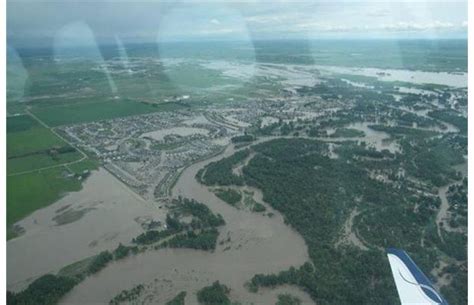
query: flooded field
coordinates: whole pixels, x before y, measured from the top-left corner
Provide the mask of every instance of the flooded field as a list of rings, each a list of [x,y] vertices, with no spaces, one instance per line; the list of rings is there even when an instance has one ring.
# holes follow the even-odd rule
[[[63,299],[62,304],[81,304],[85,303],[104,304],[122,290],[131,288],[139,284],[153,284],[154,297],[150,304],[162,303],[170,299],[182,290],[188,291],[187,303],[191,299],[189,304],[193,304],[194,292],[216,280],[220,281],[231,288],[231,300],[247,303],[271,304],[276,301],[278,292],[290,292],[301,297],[305,304],[312,304],[308,295],[293,287],[282,287],[274,291],[264,290],[256,294],[248,292],[243,285],[257,273],[272,273],[287,269],[292,266],[300,266],[309,259],[306,246],[302,237],[284,223],[281,214],[267,206],[268,211],[274,213],[272,217],[237,209],[223,202],[204,186],[199,184],[195,178],[197,171],[208,163],[233,154],[233,146],[229,146],[222,155],[192,165],[183,172],[173,190],[173,195],[193,198],[208,205],[214,213],[221,213],[227,224],[221,229],[217,249],[212,253],[186,249],[172,249],[152,250],[112,264],[95,276],[88,278]],[[261,192],[255,195],[261,201]]]
[[[95,255],[104,250],[116,248],[119,242],[128,243],[135,237],[143,231],[141,223],[149,219],[159,219],[163,221],[165,216],[164,212],[148,202],[144,201],[103,168],[92,173],[85,183],[81,191],[68,194],[57,202],[43,209],[37,211],[18,223],[26,230],[25,234],[8,242],[7,247],[8,262],[7,266],[8,280],[8,289],[16,290],[24,288],[28,284],[29,280],[50,272],[55,272],[62,267],[90,256]]]
[[[357,123],[351,123],[345,127],[348,128],[358,130],[364,132],[364,137],[354,137],[350,138],[342,137],[329,138],[332,141],[364,141],[370,145],[368,146],[373,146],[376,150],[380,151],[386,149],[393,153],[400,152],[400,147],[397,142],[392,139],[388,133],[374,130],[367,126],[374,124],[373,122],[359,122]],[[329,136],[336,131],[332,128],[328,130]],[[327,141],[328,138],[321,138],[319,139]]]
[[[402,81],[417,84],[433,84],[450,86],[455,87],[467,87],[467,73],[462,73],[434,72],[418,71],[395,69],[360,68],[355,68],[332,66],[315,66],[322,71],[326,71],[331,73],[360,75],[362,76],[375,77],[379,80],[384,81]]]
[[[320,82],[319,77],[325,74],[350,74],[370,77],[374,77],[381,81],[389,81],[387,82],[402,81],[417,84],[431,84],[444,85],[454,87],[467,87],[467,73],[432,72],[424,71],[397,69],[359,68],[340,66],[318,65],[298,65],[261,63],[239,62],[234,62],[219,60],[215,61],[204,62],[200,65],[208,69],[219,71],[225,76],[240,79],[250,79],[254,76],[262,76],[278,80],[283,84],[289,86],[313,86]],[[366,87],[366,85],[354,83],[357,86],[361,86]]]

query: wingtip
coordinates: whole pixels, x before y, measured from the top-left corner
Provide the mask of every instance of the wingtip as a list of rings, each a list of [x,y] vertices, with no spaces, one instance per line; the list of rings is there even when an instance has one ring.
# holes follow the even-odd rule
[[[386,251],[387,254],[399,255],[400,254],[405,253],[405,251],[397,248],[387,248]]]
[[[400,260],[409,271],[414,278],[414,279],[420,287],[424,294],[434,302],[439,305],[448,305],[447,301],[443,298],[439,292],[434,288],[432,283],[420,269],[417,265],[405,251],[401,249],[393,248],[387,248],[386,250],[387,256],[392,255],[396,257]]]

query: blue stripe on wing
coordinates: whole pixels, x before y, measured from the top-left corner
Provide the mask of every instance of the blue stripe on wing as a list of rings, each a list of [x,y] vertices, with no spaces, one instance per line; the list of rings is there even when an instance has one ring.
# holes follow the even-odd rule
[[[417,282],[412,284],[418,284],[427,297],[428,297],[435,302],[442,305],[448,305],[447,301],[436,291],[431,282],[419,268],[406,252],[402,250],[393,248],[387,249],[387,253],[397,256],[405,265],[415,278]]]

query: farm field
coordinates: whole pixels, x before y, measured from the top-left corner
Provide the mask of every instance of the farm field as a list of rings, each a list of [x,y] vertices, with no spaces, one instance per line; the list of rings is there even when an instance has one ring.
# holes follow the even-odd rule
[[[129,101],[127,100],[115,100],[117,101],[112,101],[93,103],[84,103],[47,107],[41,107],[33,108],[32,113],[35,115],[47,124],[53,127],[62,125],[89,122],[93,121],[110,119],[120,117],[150,113],[154,112],[175,110],[186,107],[181,104],[174,103],[150,104]]]
[[[81,161],[82,155],[52,132],[28,115],[21,115],[7,119],[7,214],[7,238],[11,239],[21,232],[13,228],[14,223],[36,210],[54,202],[67,192],[80,190],[81,185],[80,176],[86,170],[90,170],[98,167],[95,162],[88,159]],[[65,166],[70,163],[71,168]]]
[[[80,174],[87,170],[97,169],[99,165],[99,162],[96,160],[88,158],[80,162],[74,163],[67,166],[67,168],[71,171],[76,174]]]
[[[63,195],[67,193],[80,190],[82,182],[75,177],[66,177],[62,174],[65,170],[64,166],[15,176],[8,177],[7,184],[7,239],[13,238],[19,233],[12,227],[15,223],[38,209],[42,208],[57,201]],[[96,168],[92,162],[82,161],[77,166],[81,163],[82,168],[90,170]]]
[[[29,116],[25,115],[7,119],[7,174],[9,175],[58,165],[76,161],[81,159],[81,154],[71,147],[52,132]]]
[[[77,152],[67,153],[61,154],[53,159],[48,155],[44,154],[34,155],[18,158],[8,160],[7,165],[7,175],[22,173],[23,172],[39,169],[57,166],[68,163],[73,162],[80,160],[82,156]]]
[[[60,139],[49,130],[41,125],[31,117],[26,115],[12,117],[7,119],[7,154],[9,158],[47,149],[56,146],[64,146],[65,142]]]

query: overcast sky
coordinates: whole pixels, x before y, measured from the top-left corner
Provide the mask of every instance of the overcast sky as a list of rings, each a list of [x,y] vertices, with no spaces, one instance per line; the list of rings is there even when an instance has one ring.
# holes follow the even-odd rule
[[[200,1],[78,1],[64,0],[56,1],[8,0],[7,23],[8,40],[10,44],[31,46],[45,44],[59,40],[64,44],[76,45],[110,41],[142,42],[186,40],[233,40],[290,38],[301,39],[395,38],[467,38],[467,1],[426,1],[422,2],[404,1],[313,1],[306,2],[284,1],[243,1],[239,2],[219,1],[204,2]]]

